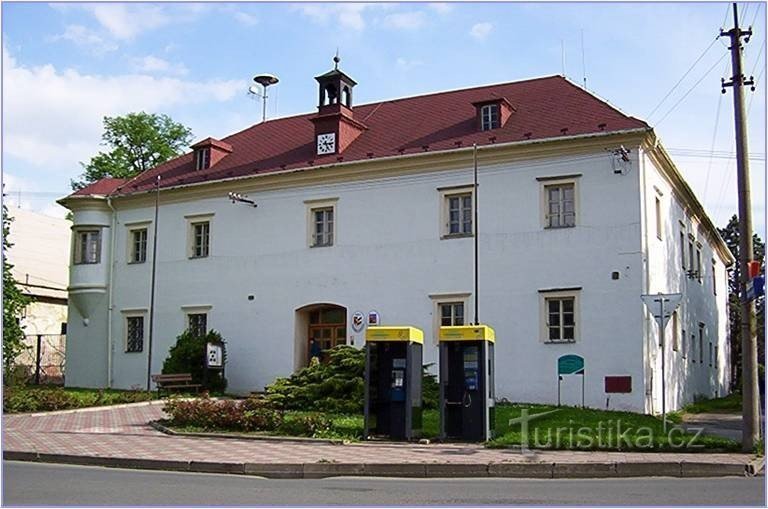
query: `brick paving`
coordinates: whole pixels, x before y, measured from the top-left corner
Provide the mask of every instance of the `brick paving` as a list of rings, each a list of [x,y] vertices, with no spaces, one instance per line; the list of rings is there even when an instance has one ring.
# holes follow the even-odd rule
[[[535,451],[523,454],[518,450],[496,450],[470,444],[432,444],[428,445],[374,442],[344,445],[237,439],[170,436],[157,431],[146,423],[164,417],[161,401],[152,403],[42,414],[3,415],[3,451],[28,452],[139,459],[251,463],[315,463],[328,461],[342,463],[477,463],[505,462],[522,463],[538,462],[557,463],[654,462],[677,462],[684,461],[726,464],[744,464],[751,459],[750,455],[734,453],[633,453],[611,452]]]

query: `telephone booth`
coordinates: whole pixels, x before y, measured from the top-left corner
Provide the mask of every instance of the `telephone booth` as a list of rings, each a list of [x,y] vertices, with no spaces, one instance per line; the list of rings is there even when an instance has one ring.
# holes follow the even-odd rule
[[[471,441],[485,441],[492,438],[495,425],[495,404],[494,359],[495,331],[487,325],[471,325],[469,326],[444,326],[439,328],[439,369],[441,428],[441,438]]]
[[[381,436],[397,439],[409,440],[420,436],[422,424],[422,384],[423,332],[417,328],[405,326],[369,326],[366,332],[365,398],[364,421],[366,439]]]

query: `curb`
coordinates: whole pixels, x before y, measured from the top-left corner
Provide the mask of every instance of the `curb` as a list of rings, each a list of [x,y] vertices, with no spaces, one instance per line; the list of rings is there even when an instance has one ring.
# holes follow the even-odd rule
[[[248,475],[276,479],[316,479],[341,476],[391,477],[404,478],[551,478],[555,479],[653,477],[718,477],[729,476],[750,477],[759,474],[764,467],[764,458],[757,458],[747,463],[663,462],[653,462],[553,463],[539,462],[517,463],[333,463],[329,462],[307,463],[247,463],[182,461],[55,454],[15,451],[3,451],[3,459],[7,461],[21,461],[137,469]]]
[[[160,432],[171,436],[209,438],[237,439],[270,441],[283,442],[292,442],[316,444],[345,445],[348,441],[341,439],[322,439],[307,437],[290,437],[262,435],[254,435],[242,433],[190,432],[184,432],[176,431],[161,424],[157,421],[149,421],[148,425]]]

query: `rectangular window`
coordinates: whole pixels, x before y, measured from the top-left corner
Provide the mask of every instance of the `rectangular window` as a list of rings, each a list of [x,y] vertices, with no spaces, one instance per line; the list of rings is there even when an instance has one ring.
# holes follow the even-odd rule
[[[686,330],[682,328],[681,333],[681,351],[683,359],[687,358],[686,339]]]
[[[692,363],[696,363],[696,343],[695,334],[692,333],[690,337],[691,341],[690,345],[691,351],[691,361]]]
[[[549,297],[545,298],[547,340],[554,342],[574,342],[576,338],[575,295],[568,297]]]
[[[464,315],[465,311],[463,302],[448,302],[439,304],[440,312],[440,326],[460,326],[465,324]]]
[[[197,222],[191,223],[192,234],[191,255],[192,258],[201,258],[209,256],[210,240],[210,221],[205,221],[203,222]]]
[[[481,111],[481,129],[484,131],[494,129],[500,127],[499,108],[499,104],[490,104],[482,106]]]
[[[715,344],[714,347],[714,361],[713,361],[715,369],[718,370],[719,368],[719,349],[717,344]]]
[[[139,229],[131,230],[131,251],[129,263],[142,263],[146,262],[148,230],[145,228]]]
[[[713,295],[717,295],[717,284],[716,269],[716,265],[714,261],[712,263],[712,268],[711,272],[712,276],[712,283]]]
[[[713,346],[712,342],[709,342],[708,345],[709,362],[709,366],[712,367],[713,365]]]
[[[204,148],[198,149],[195,153],[196,157],[195,162],[195,169],[198,170],[206,169],[210,167],[210,148]]]
[[[662,234],[663,226],[661,208],[661,202],[659,197],[655,197],[655,208],[656,230],[656,235],[659,240],[663,239],[662,238]]]
[[[672,314],[672,318],[673,340],[672,347],[674,351],[679,351],[679,329],[678,331],[679,325],[678,312],[676,311]]]
[[[100,262],[100,249],[101,243],[100,230],[82,230],[76,232],[75,243],[75,249],[74,264],[96,264]]]
[[[695,261],[694,252],[694,245],[692,241],[689,241],[689,252],[688,261],[690,266],[688,271],[690,275],[690,277],[693,277],[694,272],[695,274],[694,267],[694,259]]]
[[[702,365],[704,362],[704,348],[703,350],[704,345],[703,341],[704,337],[704,326],[703,324],[699,324],[699,331],[698,329],[699,337],[699,361]]]
[[[191,313],[187,315],[188,329],[193,335],[198,336],[204,336],[207,332],[207,313]]]
[[[472,222],[473,218],[472,193],[456,194],[446,195],[447,219],[447,228],[446,235],[471,235],[473,232]]]
[[[334,241],[334,207],[325,207],[323,208],[316,208],[311,210],[311,215],[313,223],[312,238],[311,247],[323,247],[332,246]]]
[[[143,351],[144,331],[144,316],[130,316],[126,318],[126,352],[133,353]]]
[[[575,226],[575,187],[573,183],[565,184],[549,185],[545,186],[546,204],[546,227],[550,228],[571,227]]]
[[[697,278],[700,283],[703,281],[703,272],[702,259],[701,250],[699,247],[696,252],[696,272]]]
[[[680,234],[680,246],[681,262],[681,266],[684,271],[686,268],[686,244],[685,233],[681,231]]]

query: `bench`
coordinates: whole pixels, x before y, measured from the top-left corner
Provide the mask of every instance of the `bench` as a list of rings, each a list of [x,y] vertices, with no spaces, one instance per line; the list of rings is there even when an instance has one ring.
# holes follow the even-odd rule
[[[192,383],[192,377],[190,373],[182,373],[178,374],[155,374],[151,375],[152,381],[156,384],[159,396],[163,389],[167,392],[172,389],[195,389],[195,392],[198,392],[201,385]]]

